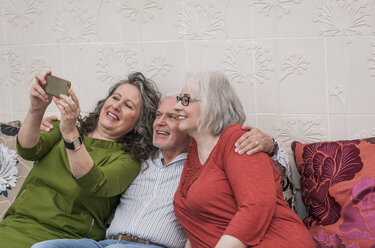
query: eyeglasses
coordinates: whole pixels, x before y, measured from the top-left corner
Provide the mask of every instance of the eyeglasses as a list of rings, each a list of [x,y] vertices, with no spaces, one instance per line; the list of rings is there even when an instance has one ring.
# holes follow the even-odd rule
[[[196,101],[200,101],[202,99],[198,98],[193,98],[188,95],[185,95],[181,97],[180,96],[176,96],[177,102],[181,101],[181,104],[184,106],[188,106],[190,102]]]

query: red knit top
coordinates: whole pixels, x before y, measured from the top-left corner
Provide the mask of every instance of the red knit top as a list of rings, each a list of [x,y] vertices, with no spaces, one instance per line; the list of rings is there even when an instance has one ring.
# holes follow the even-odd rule
[[[234,150],[234,143],[244,132],[239,125],[231,125],[225,129],[204,165],[200,163],[197,151],[197,145],[194,139],[192,140],[178,190],[175,195],[174,202],[175,215],[184,228],[193,247],[215,247],[222,235],[230,235],[240,240],[247,245],[252,245],[262,244],[258,247],[315,247],[310,234],[296,214],[291,210],[288,204],[283,198],[280,183],[280,174],[268,156],[264,153],[260,153],[250,156],[237,154]]]

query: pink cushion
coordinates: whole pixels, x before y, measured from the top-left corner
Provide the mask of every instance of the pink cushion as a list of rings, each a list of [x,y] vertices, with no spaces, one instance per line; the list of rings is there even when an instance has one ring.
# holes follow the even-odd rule
[[[309,215],[304,221],[319,247],[375,247],[375,138],[361,140],[353,140],[304,144],[297,142],[293,142],[292,146],[298,170],[301,176],[300,182],[301,186],[302,199]]]

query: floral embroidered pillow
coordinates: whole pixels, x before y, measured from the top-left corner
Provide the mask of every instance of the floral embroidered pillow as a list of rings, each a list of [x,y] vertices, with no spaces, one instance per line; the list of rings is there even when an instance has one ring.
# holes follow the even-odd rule
[[[309,216],[305,218],[304,222],[309,229],[318,247],[334,247],[351,248],[368,247],[375,248],[375,138],[360,140],[353,140],[304,144],[297,142],[293,142],[292,146],[297,167],[301,177],[300,181],[302,198]]]
[[[24,160],[20,157],[18,155],[16,151],[16,136],[19,130],[20,122],[14,122],[10,123],[0,123],[0,221],[2,218],[6,211],[14,200],[23,182],[33,166],[33,162]]]

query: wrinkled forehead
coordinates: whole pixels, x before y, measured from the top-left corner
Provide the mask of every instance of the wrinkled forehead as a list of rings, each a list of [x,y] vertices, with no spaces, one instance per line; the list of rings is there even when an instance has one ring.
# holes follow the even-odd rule
[[[177,113],[174,108],[177,102],[176,97],[174,96],[168,96],[162,100],[160,105],[159,106],[158,111],[162,113],[173,113],[177,114]]]

